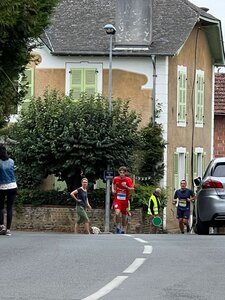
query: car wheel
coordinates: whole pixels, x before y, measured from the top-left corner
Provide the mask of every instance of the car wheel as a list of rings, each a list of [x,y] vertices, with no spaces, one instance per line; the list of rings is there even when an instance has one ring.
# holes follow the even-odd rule
[[[195,232],[200,235],[208,235],[209,233],[209,226],[207,222],[202,222],[197,214],[197,222],[195,226],[196,231]]]

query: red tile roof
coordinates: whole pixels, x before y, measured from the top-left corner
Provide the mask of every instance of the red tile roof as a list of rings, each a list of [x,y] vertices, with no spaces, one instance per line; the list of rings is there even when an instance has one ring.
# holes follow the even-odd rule
[[[215,99],[214,108],[214,114],[217,115],[225,115],[225,73],[215,73],[215,88],[214,95]]]

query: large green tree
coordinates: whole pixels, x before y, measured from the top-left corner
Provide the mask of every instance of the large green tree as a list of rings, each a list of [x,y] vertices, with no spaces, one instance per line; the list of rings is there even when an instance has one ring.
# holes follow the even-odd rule
[[[16,163],[18,167],[18,172],[29,185],[40,179],[52,173],[66,181],[69,191],[79,185],[82,173],[92,181],[103,177],[103,172],[109,164],[111,168],[118,168],[119,165],[128,165],[134,148],[137,144],[139,140],[139,136],[138,125],[141,119],[136,113],[129,110],[129,102],[125,102],[118,99],[113,102],[113,110],[111,115],[109,114],[108,99],[101,96],[95,97],[83,95],[79,100],[75,101],[68,97],[58,95],[55,91],[46,94],[43,98],[37,98],[32,101],[28,110],[24,111],[19,120],[12,129],[13,134],[10,136],[16,139],[20,143],[16,146],[15,157]]]
[[[12,112],[16,105],[24,95],[24,90],[18,80],[26,65],[30,59],[30,53],[35,45],[34,41],[40,36],[44,29],[49,23],[51,14],[58,1],[59,0],[1,0],[0,3],[0,128],[4,123]]]

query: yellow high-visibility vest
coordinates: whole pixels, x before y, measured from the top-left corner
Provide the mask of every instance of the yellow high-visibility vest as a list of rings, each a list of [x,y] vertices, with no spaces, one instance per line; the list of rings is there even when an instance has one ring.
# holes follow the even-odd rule
[[[152,213],[150,207],[151,201],[153,201],[153,207],[154,215],[155,215],[159,214],[159,210],[157,200],[155,195],[153,194],[152,194],[149,199],[148,207],[148,211],[147,213],[148,215],[152,215]],[[159,204],[160,204],[160,200],[158,199]]]

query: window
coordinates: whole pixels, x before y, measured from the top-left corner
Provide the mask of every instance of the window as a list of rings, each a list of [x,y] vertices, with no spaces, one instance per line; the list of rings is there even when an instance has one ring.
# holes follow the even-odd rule
[[[204,116],[204,76],[204,71],[198,70],[196,71],[196,75],[195,94],[195,124],[197,127],[201,127],[203,126]]]
[[[203,148],[195,148],[195,152],[193,154],[193,179],[198,178],[196,177],[201,177],[202,179],[205,169],[205,153],[203,152]]]
[[[101,93],[102,91],[102,65],[100,64],[82,63],[71,63],[66,65],[66,92],[69,96],[70,93],[74,99],[78,99],[80,97],[81,93],[87,93],[87,95],[94,95],[97,93]]]
[[[188,169],[189,163],[189,154],[190,153],[186,152],[186,148],[180,147],[181,148],[177,148],[175,153],[174,154],[174,164],[173,168],[174,180],[174,190],[180,188],[180,181],[184,179],[187,181],[187,185],[188,184],[189,174],[189,167]]]
[[[214,170],[212,175],[215,177],[225,177],[225,164],[217,164]]]
[[[177,125],[185,127],[186,125],[186,108],[187,88],[187,67],[183,66],[178,66],[177,77]]]

